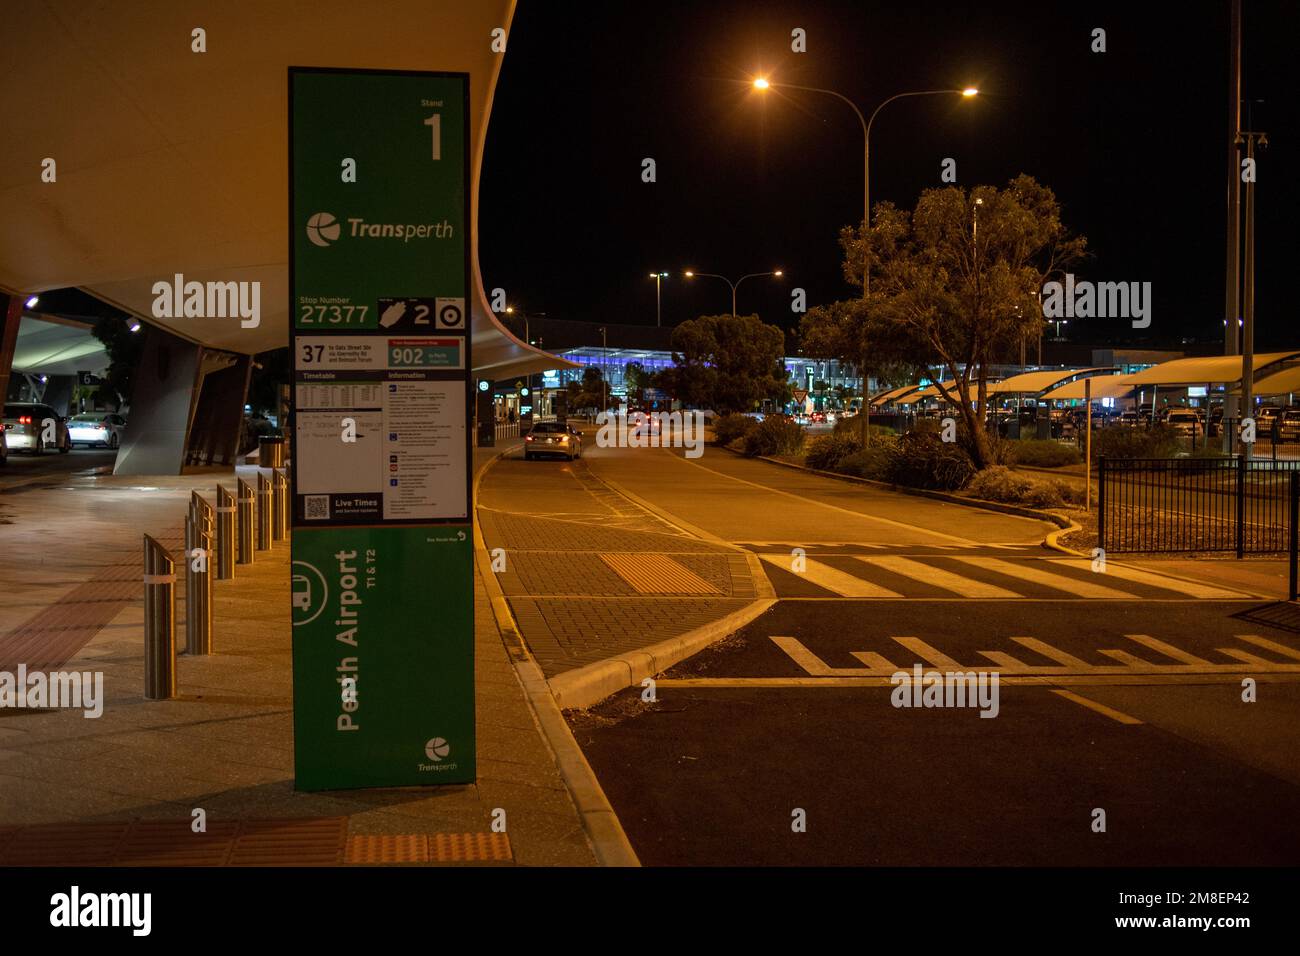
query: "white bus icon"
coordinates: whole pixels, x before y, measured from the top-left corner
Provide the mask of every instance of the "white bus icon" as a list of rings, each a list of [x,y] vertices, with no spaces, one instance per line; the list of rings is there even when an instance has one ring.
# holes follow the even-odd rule
[[[297,610],[309,611],[311,607],[311,583],[306,576],[299,574],[294,574],[292,578],[292,606]]]

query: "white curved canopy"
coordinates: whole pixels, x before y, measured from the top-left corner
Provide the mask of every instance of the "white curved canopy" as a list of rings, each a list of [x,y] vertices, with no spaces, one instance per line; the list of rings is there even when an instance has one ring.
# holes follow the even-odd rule
[[[1239,355],[1184,358],[1161,363],[1134,373],[1131,380],[1133,385],[1197,385],[1211,383],[1236,383],[1242,378],[1243,358]],[[1253,369],[1257,375],[1271,364],[1300,355],[1300,351],[1257,353],[1253,359]]]
[[[7,4],[3,30],[10,49],[28,51],[38,58],[32,66],[10,65],[0,89],[0,111],[7,134],[0,156],[0,286],[24,294],[74,285],[191,341],[249,354],[288,343],[287,69],[290,65],[459,71],[470,73],[472,194],[476,199],[487,123],[502,56],[491,49],[493,28],[510,29],[514,0],[276,0],[250,0],[88,3],[83,0]],[[188,280],[261,281],[260,327],[241,330],[238,319],[154,319],[152,284],[180,272]],[[474,201],[471,233],[472,269],[471,309],[475,366],[480,373],[503,377],[574,364],[526,345],[497,322],[487,304],[477,258],[477,207]],[[42,162],[49,157],[57,162],[57,182],[41,182]],[[205,29],[207,52],[191,52],[191,30]]]

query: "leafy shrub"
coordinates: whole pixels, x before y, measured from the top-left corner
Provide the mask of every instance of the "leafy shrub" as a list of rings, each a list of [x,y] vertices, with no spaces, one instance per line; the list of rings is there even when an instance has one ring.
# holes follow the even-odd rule
[[[713,426],[716,441],[720,444],[727,445],[739,438],[743,437],[759,423],[755,418],[741,414],[728,414],[715,419]]]
[[[1083,460],[1077,449],[1070,445],[1051,440],[1028,439],[1008,442],[1011,463],[1048,468],[1079,464]]]
[[[771,456],[785,454],[790,455],[797,454],[802,448],[805,436],[803,428],[791,420],[776,416],[768,416],[745,434],[743,442],[744,453],[749,456]]]
[[[975,469],[970,457],[960,444],[943,442],[936,432],[911,432],[901,438],[891,469],[890,480],[897,484],[920,488],[954,490],[964,487],[973,475]]]
[[[1122,459],[1171,458],[1177,454],[1182,444],[1178,432],[1166,425],[1156,425],[1149,427],[1111,427],[1098,430],[1094,435],[1092,443],[1093,458],[1105,457]]]
[[[832,434],[819,436],[810,443],[805,460],[807,467],[823,470],[837,470],[843,459],[862,450],[861,442],[858,436],[849,434]]]
[[[835,470],[841,473],[856,477],[881,481],[890,481],[895,469],[895,461],[898,454],[898,441],[881,440],[874,442],[842,459]]]
[[[1060,506],[1066,503],[1082,502],[1082,491],[1059,479],[1051,478],[1044,480],[1013,471],[1005,466],[994,465],[976,474],[966,489],[971,496],[991,501],[1042,508]]]
[[[968,493],[975,497],[997,502],[1020,503],[1035,484],[1029,476],[1015,472],[1005,466],[995,465],[983,470],[974,476],[967,488]]]

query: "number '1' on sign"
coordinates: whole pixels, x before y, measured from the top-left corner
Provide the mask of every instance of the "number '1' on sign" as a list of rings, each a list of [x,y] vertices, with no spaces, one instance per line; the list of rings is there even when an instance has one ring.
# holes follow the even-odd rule
[[[441,114],[433,114],[424,121],[424,125],[431,126],[432,144],[432,160],[441,160]]]

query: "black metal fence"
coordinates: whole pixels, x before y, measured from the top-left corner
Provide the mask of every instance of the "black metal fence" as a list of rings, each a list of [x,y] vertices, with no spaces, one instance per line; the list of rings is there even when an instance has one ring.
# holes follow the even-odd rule
[[[1232,458],[1142,459],[1100,459],[1098,478],[1098,544],[1107,552],[1235,552],[1239,558],[1245,554],[1290,552],[1296,533],[1292,507],[1300,460]]]

